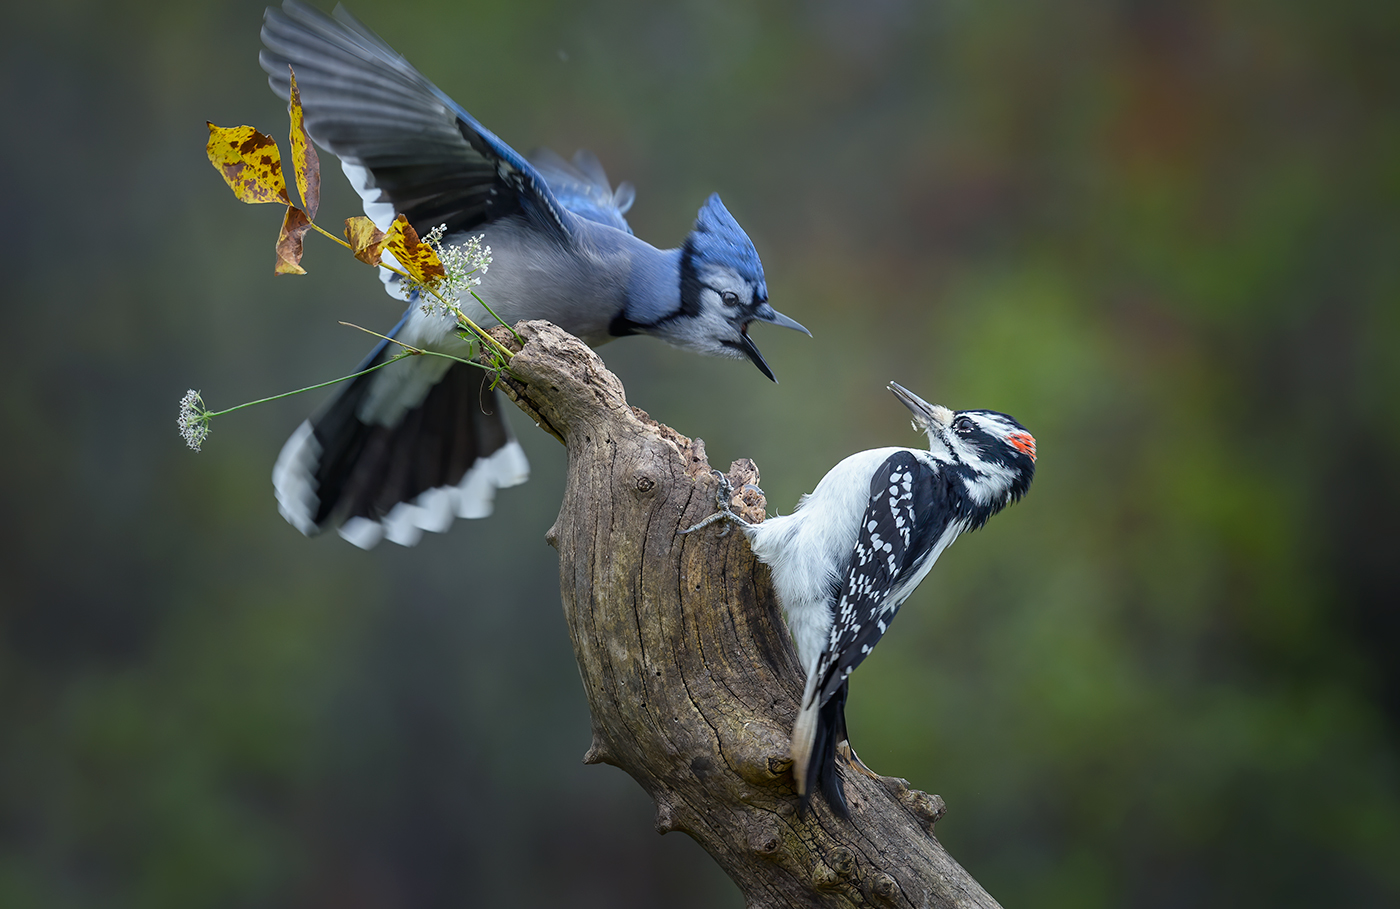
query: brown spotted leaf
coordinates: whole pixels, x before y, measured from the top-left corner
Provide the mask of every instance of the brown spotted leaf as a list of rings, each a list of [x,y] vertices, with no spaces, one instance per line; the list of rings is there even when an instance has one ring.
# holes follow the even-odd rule
[[[303,254],[303,239],[312,222],[301,209],[288,205],[276,248],[277,259],[274,271],[276,275],[289,274],[307,274],[299,264]]]
[[[396,218],[385,235],[384,250],[392,253],[399,263],[399,267],[415,281],[421,284],[431,285],[447,275],[435,251],[428,245],[420,241],[416,232],[401,213]]]
[[[290,133],[290,146],[296,182],[307,217],[314,219],[319,206],[320,172],[318,155],[305,128],[303,111],[294,71],[288,66],[291,74],[289,111],[291,124]]]
[[[370,265],[379,265],[386,234],[378,230],[369,217],[355,216],[345,220],[345,238],[350,244],[357,259]]]
[[[206,148],[207,154],[214,167],[220,171],[237,198],[246,203],[273,203],[290,204],[281,167],[280,153],[274,139],[249,126],[223,128],[208,122],[210,136]]]

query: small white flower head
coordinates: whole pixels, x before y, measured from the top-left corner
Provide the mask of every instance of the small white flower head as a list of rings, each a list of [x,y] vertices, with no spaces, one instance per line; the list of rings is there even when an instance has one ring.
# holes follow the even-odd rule
[[[201,445],[208,436],[211,417],[198,391],[191,389],[181,398],[178,422],[180,434],[190,448],[197,452],[201,450]]]
[[[410,285],[410,289],[417,289],[423,302],[421,307],[425,314],[460,315],[458,301],[481,283],[481,275],[487,272],[492,261],[491,248],[480,244],[485,235],[472,236],[461,244],[444,246],[441,241],[447,227],[443,224],[432,229],[422,238],[436,253],[444,268],[445,276],[427,287]]]

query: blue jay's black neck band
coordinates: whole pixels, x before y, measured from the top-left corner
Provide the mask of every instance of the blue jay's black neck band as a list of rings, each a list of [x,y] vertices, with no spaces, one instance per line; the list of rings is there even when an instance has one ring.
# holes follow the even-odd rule
[[[625,311],[614,317],[609,324],[608,329],[609,335],[613,337],[624,337],[641,333],[644,327],[638,323],[634,322],[626,317]]]
[[[681,251],[680,272],[680,309],[672,318],[682,316],[694,318],[701,314],[701,297],[703,288],[695,263],[695,251],[693,237],[688,237]]]

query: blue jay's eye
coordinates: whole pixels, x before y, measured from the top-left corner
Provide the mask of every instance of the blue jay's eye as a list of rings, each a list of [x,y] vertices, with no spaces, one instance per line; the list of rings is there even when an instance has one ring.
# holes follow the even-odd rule
[[[723,303],[728,306],[737,306],[739,301],[737,294],[732,291],[723,291],[721,294],[721,298]]]

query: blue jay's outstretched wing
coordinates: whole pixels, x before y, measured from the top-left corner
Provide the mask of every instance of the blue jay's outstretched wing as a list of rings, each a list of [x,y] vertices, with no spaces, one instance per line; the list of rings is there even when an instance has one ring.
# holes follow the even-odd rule
[[[529,159],[546,181],[558,201],[572,213],[588,220],[624,231],[629,234],[633,233],[624,216],[633,204],[636,190],[626,180],[613,190],[602,166],[594,154],[586,150],[578,150],[570,163],[548,148],[539,148],[530,154]]]
[[[424,77],[387,44],[338,6],[333,19],[296,0],[286,0],[282,10],[269,8],[265,14],[260,61],[276,94],[289,98],[289,64],[296,72],[309,134],[320,145],[336,155],[364,201],[365,213],[383,230],[400,212],[420,233],[445,222],[449,235],[520,212],[539,229],[565,238],[571,233],[571,218],[535,168]]]

